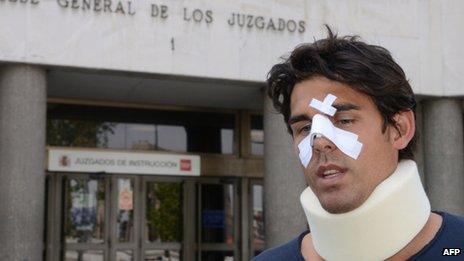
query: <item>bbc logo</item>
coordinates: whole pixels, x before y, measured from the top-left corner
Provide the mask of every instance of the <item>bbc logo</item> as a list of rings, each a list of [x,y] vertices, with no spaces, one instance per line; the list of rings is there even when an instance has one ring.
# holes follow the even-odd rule
[[[456,256],[460,255],[462,251],[461,250],[460,248],[444,248],[442,254],[442,256]]]

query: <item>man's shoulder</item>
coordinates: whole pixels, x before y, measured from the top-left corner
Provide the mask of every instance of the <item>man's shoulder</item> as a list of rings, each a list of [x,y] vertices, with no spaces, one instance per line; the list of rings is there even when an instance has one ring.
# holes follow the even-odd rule
[[[301,243],[302,239],[305,235],[309,233],[309,231],[305,231],[297,237],[286,243],[276,247],[266,250],[257,256],[252,259],[254,261],[271,260],[282,260],[284,259],[288,261],[299,260],[304,260],[301,254]]]
[[[437,212],[440,214],[448,221],[449,221],[451,226],[459,225],[463,225],[464,223],[464,216],[459,216],[455,214],[453,214],[446,212]]]
[[[436,213],[442,216],[443,220],[442,225],[434,238],[424,248],[411,258],[411,260],[448,260],[451,256],[447,256],[444,249],[453,249],[460,248],[462,251],[462,245],[464,241],[464,217],[445,212],[436,212]],[[462,258],[463,253],[462,252],[458,258]]]
[[[443,218],[443,224],[441,230],[438,234],[440,234],[440,238],[438,239],[443,239],[444,242],[452,243],[453,241],[458,242],[461,244],[464,242],[464,217],[449,213],[445,212],[438,212]]]

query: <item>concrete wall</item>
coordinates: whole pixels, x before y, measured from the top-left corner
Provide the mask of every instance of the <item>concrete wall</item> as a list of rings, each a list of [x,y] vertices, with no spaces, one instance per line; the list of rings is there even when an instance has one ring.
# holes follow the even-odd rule
[[[287,0],[207,1],[203,0],[175,1],[162,0],[144,1],[110,0],[111,6],[94,5],[100,1],[92,0],[89,8],[81,1],[55,0],[29,0],[25,1],[0,1],[0,61],[7,61],[103,69],[240,80],[262,82],[271,65],[301,42],[308,42],[323,35],[323,24],[328,23],[342,34],[358,34],[368,41],[387,47],[404,68],[417,94],[440,95],[462,95],[464,79],[463,73],[464,57],[460,44],[464,39],[464,31],[460,29],[464,21],[464,2],[457,0],[394,0],[378,1],[356,0],[347,1],[329,0]],[[238,14],[245,15],[246,22],[242,27],[228,24],[229,19]],[[291,20],[297,23],[295,31],[289,30],[287,25]],[[299,25],[300,21],[304,23],[304,31]],[[279,28],[281,21],[286,25]]]

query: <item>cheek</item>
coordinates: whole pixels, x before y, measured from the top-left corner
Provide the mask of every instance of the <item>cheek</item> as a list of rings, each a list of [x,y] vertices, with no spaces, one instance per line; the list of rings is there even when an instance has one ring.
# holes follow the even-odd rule
[[[383,135],[380,130],[377,130],[377,133],[370,133],[370,135],[363,135],[363,139],[359,141],[364,144],[363,145],[360,156],[356,161],[359,168],[358,171],[362,172],[365,175],[363,179],[370,184],[377,184],[379,180],[383,179],[383,173],[387,167],[386,165],[392,158],[392,151],[391,144],[387,140],[384,133]]]
[[[385,153],[388,149],[388,142],[384,134],[381,133],[381,129],[369,127],[363,129],[358,135],[358,139],[363,145],[360,155],[358,159],[362,160],[364,159],[369,161],[375,159],[379,159],[383,157]],[[370,164],[375,164],[375,162],[366,162],[367,164],[372,163]]]

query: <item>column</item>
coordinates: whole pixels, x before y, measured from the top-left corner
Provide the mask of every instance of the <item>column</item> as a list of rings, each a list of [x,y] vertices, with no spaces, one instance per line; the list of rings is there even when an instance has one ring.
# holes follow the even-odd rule
[[[283,116],[277,113],[272,106],[272,102],[269,98],[265,97],[264,114],[264,186],[265,222],[266,247],[269,248],[286,242],[297,236],[307,228],[307,223],[299,200],[299,196],[306,186],[304,176],[299,162],[293,149],[293,142],[291,137],[287,132]]]
[[[416,134],[417,132],[416,140],[416,144],[414,152],[414,160],[416,161],[422,183],[426,191],[427,191],[424,172],[424,136],[423,129],[424,131],[423,124],[423,114],[422,103],[418,101],[417,100],[416,115]]]
[[[46,102],[46,74],[44,70],[37,67],[25,65],[5,65],[0,68],[0,260],[42,260],[44,240],[43,235],[44,230],[45,180],[44,166],[45,156]]]
[[[424,150],[425,170],[428,194],[430,198],[432,209],[439,210],[443,210],[462,215],[464,215],[464,168],[463,117],[461,103],[459,99],[449,98],[439,98],[435,99],[426,100],[423,105],[424,131]]]

